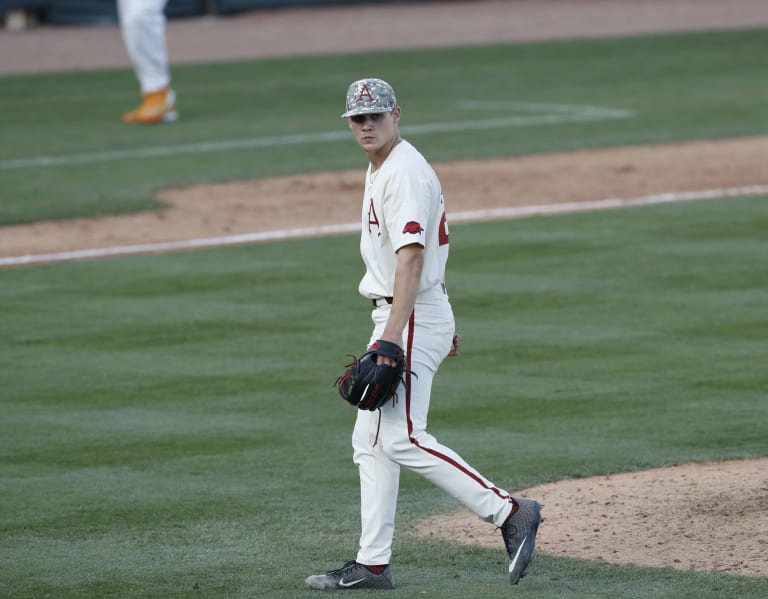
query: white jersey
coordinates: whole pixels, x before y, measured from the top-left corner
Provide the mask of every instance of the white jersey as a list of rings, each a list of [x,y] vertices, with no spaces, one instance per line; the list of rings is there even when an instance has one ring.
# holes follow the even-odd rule
[[[360,248],[366,272],[359,286],[359,293],[367,298],[392,297],[397,258],[395,253],[402,247],[415,243],[424,247],[424,264],[418,293],[424,293],[436,288],[444,288],[445,271],[449,250],[449,241],[444,201],[438,177],[424,157],[408,141],[402,140],[394,148],[378,170],[372,174],[370,163],[366,176],[362,210],[362,230]]]

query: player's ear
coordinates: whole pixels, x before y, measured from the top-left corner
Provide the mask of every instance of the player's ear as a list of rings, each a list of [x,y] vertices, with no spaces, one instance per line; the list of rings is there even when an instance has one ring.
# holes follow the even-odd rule
[[[392,115],[394,123],[398,123],[400,119],[401,111],[400,107],[396,106],[392,111]]]

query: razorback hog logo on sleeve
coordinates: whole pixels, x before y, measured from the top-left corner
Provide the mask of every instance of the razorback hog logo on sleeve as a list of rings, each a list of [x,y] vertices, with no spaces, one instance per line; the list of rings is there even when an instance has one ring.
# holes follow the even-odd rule
[[[418,222],[414,221],[410,221],[404,225],[403,234],[415,234],[417,235],[423,232],[424,230]]]

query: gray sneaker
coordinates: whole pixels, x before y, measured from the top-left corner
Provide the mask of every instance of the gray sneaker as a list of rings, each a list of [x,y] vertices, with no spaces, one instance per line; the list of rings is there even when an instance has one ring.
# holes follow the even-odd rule
[[[534,556],[535,542],[538,527],[541,521],[541,505],[536,501],[528,499],[514,499],[519,507],[501,528],[502,536],[510,559],[509,568],[509,582],[514,585],[525,575],[526,571]]]
[[[305,581],[309,588],[315,590],[354,589],[378,589],[385,590],[394,589],[393,577],[389,566],[380,574],[375,574],[363,565],[354,561],[349,561],[340,568],[329,572],[324,575],[317,575],[309,576]]]

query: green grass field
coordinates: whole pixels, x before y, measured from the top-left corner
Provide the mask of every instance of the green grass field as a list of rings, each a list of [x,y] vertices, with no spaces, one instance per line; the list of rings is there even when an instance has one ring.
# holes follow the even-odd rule
[[[369,335],[369,311],[356,289],[362,272],[355,234],[328,238],[0,270],[0,598],[310,597],[302,579],[354,557],[358,533],[358,484],[349,442],[354,414],[330,386],[351,353],[359,351]],[[430,431],[499,484],[512,489],[563,479],[695,461],[767,455],[768,199],[756,197],[452,226],[448,284],[464,342],[462,356],[446,362],[435,383]],[[522,102],[620,108],[632,117],[407,134],[433,161],[768,133],[768,81],[757,57],[767,54],[766,30],[335,57],[246,62],[175,68],[183,119],[174,127],[129,129],[115,120],[134,85],[130,72],[91,72],[0,78],[0,224],[154,208],[153,190],[172,184],[363,166],[359,150],[343,138],[294,144],[287,136],[342,131],[343,89],[363,71],[392,80],[411,125],[493,120],[507,100],[520,117]],[[604,564],[539,555],[525,580],[515,589],[506,584],[503,552],[399,535],[395,545],[396,598],[528,597],[717,599],[765,597],[768,579]],[[404,471],[398,516],[400,531],[423,517],[454,510],[457,503],[412,474]],[[462,106],[490,98],[497,112],[466,111]],[[202,142],[229,142],[233,149],[190,150]],[[146,148],[177,148],[158,159],[141,154]],[[129,158],[105,160],[105,152],[119,151]],[[44,166],[45,157],[72,162]]]

